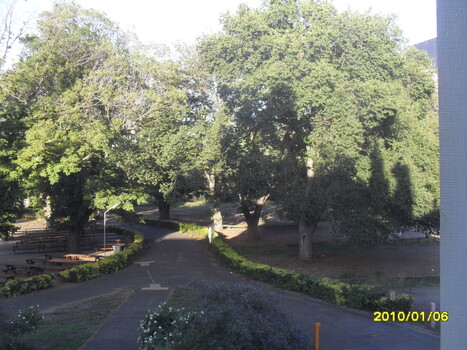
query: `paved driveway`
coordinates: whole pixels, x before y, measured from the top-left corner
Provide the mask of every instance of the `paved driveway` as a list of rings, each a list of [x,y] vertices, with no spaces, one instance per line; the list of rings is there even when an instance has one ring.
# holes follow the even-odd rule
[[[197,241],[185,235],[160,229],[137,225],[130,227],[145,234],[149,241],[149,249],[133,264],[127,268],[113,274],[79,284],[70,284],[4,301],[4,307],[16,308],[39,304],[42,311],[68,303],[93,297],[121,289],[132,289],[133,293],[84,346],[84,350],[130,350],[137,349],[137,329],[146,311],[155,308],[168,297],[170,290],[176,287],[185,285],[194,280],[203,280],[217,282],[237,283],[246,281],[231,273],[216,267],[215,258],[205,251]],[[293,321],[310,335],[309,340],[310,344],[314,322],[321,322],[321,348],[325,350],[366,350],[439,349],[439,336],[411,325],[387,323],[375,323],[369,313],[333,306],[312,298],[294,293],[280,291],[258,283],[253,283],[257,286],[274,290],[279,295],[279,306],[287,315]]]

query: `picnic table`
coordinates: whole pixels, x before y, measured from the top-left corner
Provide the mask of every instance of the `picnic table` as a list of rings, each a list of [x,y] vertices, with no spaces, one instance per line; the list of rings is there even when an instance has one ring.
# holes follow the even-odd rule
[[[25,268],[25,270],[28,276],[33,276],[42,274],[45,272],[44,268],[36,266],[29,266]]]
[[[53,258],[55,259],[50,259],[45,262],[50,263],[54,265],[57,265],[70,264],[68,265],[79,264],[86,262],[82,260],[78,260],[64,259],[59,259]]]
[[[14,272],[12,273],[16,274],[16,267],[14,265],[6,264],[6,269],[2,269],[2,271],[6,274],[10,273],[8,272]]]
[[[71,260],[77,260],[94,259],[95,262],[96,261],[102,257],[97,255],[81,254],[67,254],[63,256],[66,258],[64,259]]]

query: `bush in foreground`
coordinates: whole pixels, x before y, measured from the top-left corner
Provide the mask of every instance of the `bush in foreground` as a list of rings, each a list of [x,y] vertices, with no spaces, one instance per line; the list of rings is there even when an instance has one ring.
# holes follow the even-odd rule
[[[21,310],[18,311],[18,315],[12,319],[0,310],[0,349],[5,350],[13,350],[28,349],[30,348],[23,344],[22,339],[25,334],[35,331],[38,325],[43,320],[43,315],[39,312],[37,308],[31,306],[29,309]]]
[[[232,350],[255,349],[261,350],[298,349],[305,349],[305,337],[298,329],[290,325],[285,315],[274,306],[276,300],[272,295],[246,285],[231,285],[223,284],[217,285],[199,284],[195,287],[202,296],[199,305],[193,310],[172,307],[171,302],[162,304],[157,311],[148,312],[139,329],[139,341],[141,350],[169,349],[180,350],[195,349],[199,350],[218,349]]]

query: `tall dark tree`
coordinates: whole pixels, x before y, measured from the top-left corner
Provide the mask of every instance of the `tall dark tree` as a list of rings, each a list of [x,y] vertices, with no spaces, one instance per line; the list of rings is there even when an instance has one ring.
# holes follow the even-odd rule
[[[333,206],[342,207],[338,197],[347,198],[344,194],[350,191],[361,198],[368,198],[372,150],[382,142],[384,156],[392,161],[401,145],[415,142],[414,131],[435,140],[435,131],[428,129],[426,121],[433,104],[432,96],[434,85],[426,59],[413,50],[404,51],[401,46],[402,37],[391,18],[349,12],[339,13],[326,1],[266,0],[260,9],[254,9],[241,5],[235,15],[224,15],[222,31],[201,41],[199,47],[204,59],[213,75],[218,79],[221,93],[229,112],[235,116],[234,124],[237,129],[248,131],[240,136],[245,140],[257,138],[266,152],[276,152],[285,165],[279,174],[281,186],[276,188],[284,214],[299,221],[299,256],[303,259],[311,259],[311,242],[314,231],[321,220],[330,219],[343,223],[343,218],[334,216],[340,211],[332,210]],[[427,170],[413,158],[403,157],[410,169],[428,176],[433,184],[437,181],[436,169]],[[353,217],[361,218],[370,216],[368,201],[348,201],[345,206],[354,206]],[[384,226],[389,220],[380,213],[372,216],[375,224]],[[437,159],[436,147],[425,153],[431,161]],[[360,219],[346,222],[353,225],[355,230],[364,222]],[[401,173],[389,171],[388,176],[393,178]],[[436,188],[425,189],[436,196]],[[336,173],[345,178],[340,181],[335,178]]]

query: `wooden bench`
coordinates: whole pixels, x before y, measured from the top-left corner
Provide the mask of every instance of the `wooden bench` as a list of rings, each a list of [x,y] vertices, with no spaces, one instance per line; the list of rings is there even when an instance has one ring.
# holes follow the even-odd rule
[[[16,265],[15,268],[17,270],[23,270],[28,276],[41,274],[44,273],[44,267],[39,266],[35,265]]]
[[[30,266],[30,267],[26,269],[26,274],[29,276],[34,276],[43,274],[45,271],[46,270],[42,267],[34,266]]]
[[[14,245],[13,247],[13,251],[15,254],[20,253],[43,252],[62,251],[66,250],[67,246],[65,242],[53,242],[49,243],[35,243],[31,244],[27,243]]]
[[[2,271],[6,274],[10,273],[8,272],[13,272],[13,274],[16,274],[16,267],[14,265],[6,264],[5,263],[6,269],[2,269]]]

